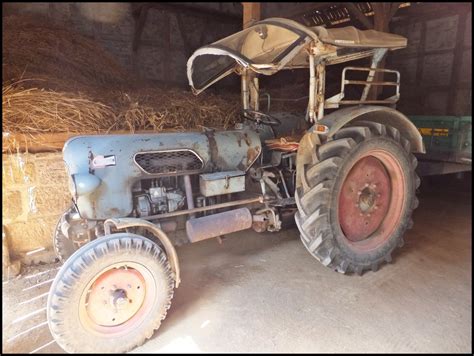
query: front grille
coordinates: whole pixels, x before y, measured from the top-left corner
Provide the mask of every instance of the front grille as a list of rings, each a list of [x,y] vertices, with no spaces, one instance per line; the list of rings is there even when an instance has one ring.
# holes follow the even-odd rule
[[[175,151],[148,152],[136,154],[135,159],[136,164],[149,174],[180,174],[192,171],[197,171],[203,169],[203,162],[196,153],[188,150],[179,150]]]

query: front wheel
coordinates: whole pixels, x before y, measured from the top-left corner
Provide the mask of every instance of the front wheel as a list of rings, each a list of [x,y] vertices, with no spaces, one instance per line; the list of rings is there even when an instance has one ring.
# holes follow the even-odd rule
[[[50,289],[47,305],[47,312],[49,328],[57,343],[67,352],[100,353],[111,353],[126,352],[139,345],[152,336],[154,330],[158,329],[170,306],[174,290],[174,276],[165,254],[157,244],[142,236],[128,233],[117,233],[90,242],[75,252],[60,269]]]
[[[305,166],[299,187],[296,192],[296,199],[299,210],[295,217],[304,244],[310,253],[325,265],[341,273],[352,272],[359,274],[368,269],[377,270],[382,262],[391,262],[391,254],[396,247],[404,245],[403,234],[412,225],[411,214],[419,204],[414,192],[421,182],[415,172],[417,160],[410,152],[409,142],[401,136],[397,129],[377,123],[360,121],[353,126],[342,128],[333,139],[316,148],[313,164]]]

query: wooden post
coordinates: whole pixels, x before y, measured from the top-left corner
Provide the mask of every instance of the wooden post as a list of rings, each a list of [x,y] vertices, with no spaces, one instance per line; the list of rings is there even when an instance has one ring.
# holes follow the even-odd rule
[[[246,28],[250,26],[254,23],[260,20],[261,14],[261,7],[259,2],[253,3],[255,2],[242,2],[243,8],[243,28]]]
[[[393,16],[394,16],[400,5],[400,2],[391,3],[383,2],[370,2],[374,12],[374,30],[384,32],[389,32],[389,24]],[[374,87],[372,87],[367,100],[376,100],[382,89],[379,85]],[[375,82],[379,81],[383,81],[383,73],[377,72],[375,75],[374,80]],[[385,56],[377,67],[383,69],[385,66]]]
[[[260,3],[242,2],[243,10],[243,27],[244,29],[251,26],[256,22],[260,20],[261,15],[261,11]],[[250,90],[250,108],[253,110],[258,110],[259,103],[258,100],[258,79],[255,73],[251,71],[248,71],[246,77],[242,77],[246,82],[243,87],[247,87],[248,90]],[[246,99],[243,95],[249,95],[242,92],[244,102]]]

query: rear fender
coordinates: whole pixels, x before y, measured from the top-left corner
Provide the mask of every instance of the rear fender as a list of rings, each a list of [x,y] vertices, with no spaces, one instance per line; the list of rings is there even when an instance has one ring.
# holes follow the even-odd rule
[[[296,162],[297,167],[296,186],[307,189],[308,187],[305,177],[302,173],[304,165],[317,161],[317,157],[313,157],[316,153],[315,147],[321,144],[321,138],[322,134],[318,134],[316,130],[316,125],[324,125],[328,127],[325,137],[332,137],[343,127],[349,123],[361,120],[372,121],[397,128],[402,136],[409,140],[412,152],[419,153],[425,153],[425,149],[421,135],[416,127],[405,115],[394,109],[382,106],[362,106],[360,107],[348,107],[333,112],[317,122],[303,137],[300,142]]]
[[[417,128],[405,115],[398,111],[389,107],[368,105],[359,107],[349,107],[338,110],[326,116],[316,124],[328,126],[329,130],[326,136],[331,138],[336,132],[349,123],[355,122],[360,120],[371,121],[397,128],[400,132],[401,136],[409,140],[412,152],[419,153],[425,153],[425,148],[423,142],[422,137]]]

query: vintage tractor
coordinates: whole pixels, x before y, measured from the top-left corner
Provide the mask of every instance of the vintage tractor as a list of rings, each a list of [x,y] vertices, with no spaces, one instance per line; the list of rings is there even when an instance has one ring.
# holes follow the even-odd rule
[[[63,264],[52,285],[47,304],[48,323],[52,334],[60,346],[68,352],[123,352],[143,343],[160,325],[170,307],[174,289],[180,284],[180,267],[174,246],[184,241],[195,242],[251,228],[259,232],[277,231],[295,219],[304,247],[322,264],[341,273],[362,273],[368,269],[376,271],[383,262],[390,262],[393,250],[403,245],[403,235],[412,225],[411,214],[418,204],[415,193],[420,181],[415,172],[417,162],[413,154],[425,152],[422,139],[417,129],[404,115],[393,108],[399,97],[400,77],[398,71],[376,68],[387,51],[406,47],[406,38],[372,30],[360,31],[352,27],[329,29],[322,27],[307,27],[287,19],[273,18],[259,22],[244,30],[195,51],[187,62],[187,75],[193,91],[198,94],[214,83],[232,73],[239,74],[241,82],[242,121],[233,130],[173,133],[92,136],[74,137],[65,144],[63,153],[69,176],[73,205],[59,220],[54,236],[54,246]],[[273,113],[259,108],[263,101],[270,105],[269,97],[259,97],[259,75],[272,75],[282,70],[309,68],[309,97],[306,115],[297,116],[286,113]],[[363,58],[371,60],[370,67],[347,67],[341,72],[341,92],[325,99],[326,66]],[[375,85],[394,90],[386,99],[370,99],[370,89]],[[345,87],[360,85],[360,98],[348,99]],[[377,71],[395,77],[392,81],[373,81]],[[363,73],[363,80],[346,79],[349,72]]]

